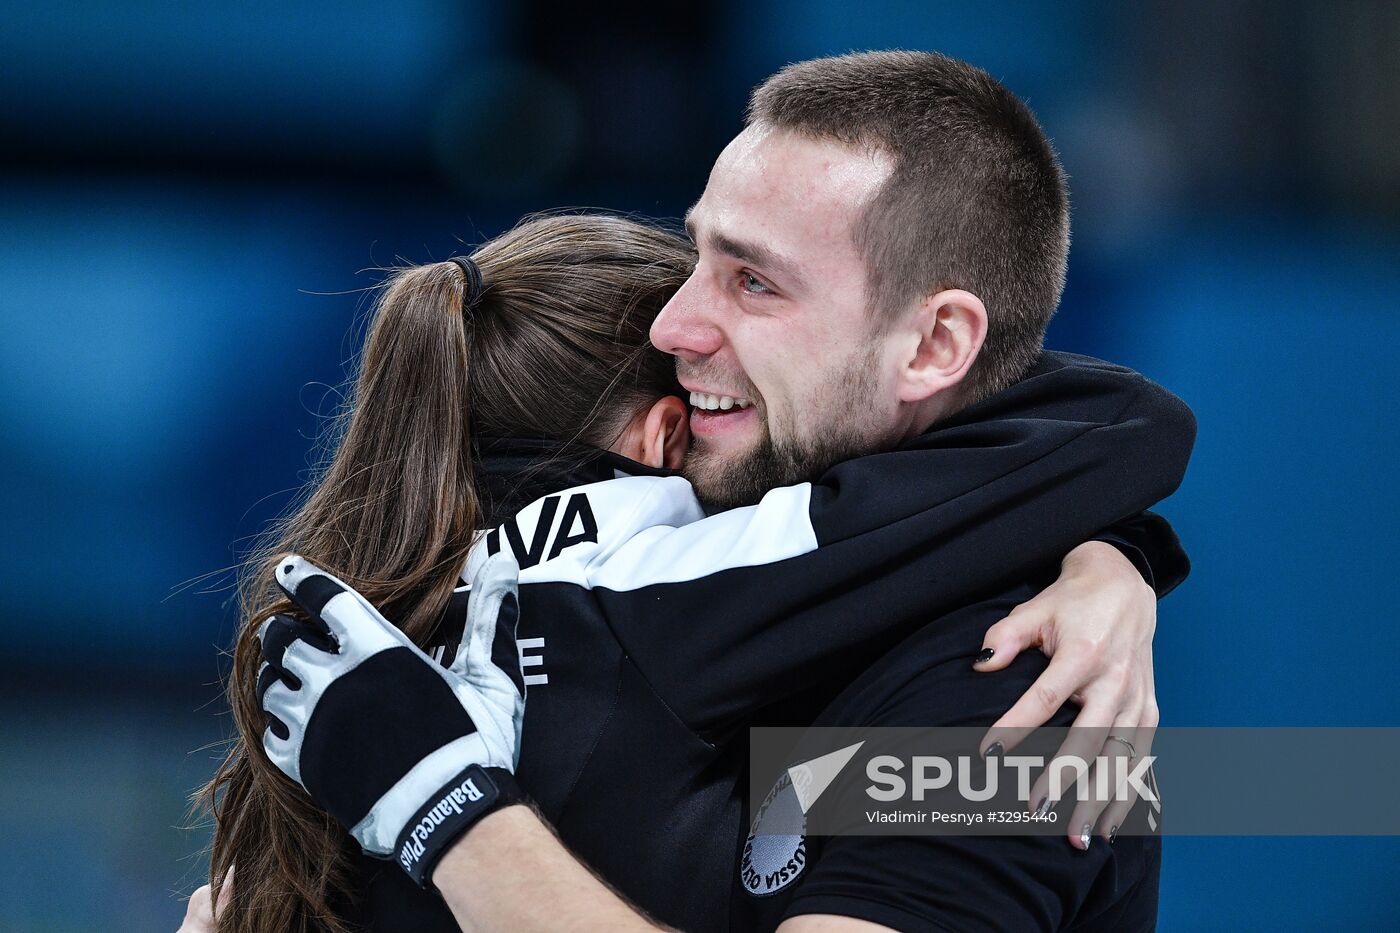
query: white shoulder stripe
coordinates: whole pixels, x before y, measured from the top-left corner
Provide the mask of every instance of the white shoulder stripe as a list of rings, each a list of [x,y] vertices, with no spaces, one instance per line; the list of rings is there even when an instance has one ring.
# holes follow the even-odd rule
[[[689,483],[680,477],[627,477],[564,491],[552,497],[567,504],[571,496],[584,495],[597,527],[596,541],[571,542],[556,554],[522,569],[520,583],[564,582],[625,592],[657,584],[686,582],[734,568],[763,565],[808,553],[818,546],[810,515],[811,484],[777,488],[769,492],[758,505],[735,509],[705,517]],[[546,508],[543,499],[525,508],[514,518],[513,534],[490,535],[507,549],[514,540],[545,555],[552,551],[546,544],[578,530],[559,527],[564,509],[557,503]],[[468,579],[487,554],[486,535],[469,557],[465,575]],[[551,528],[539,528],[543,515],[549,515]]]
[[[817,543],[809,512],[811,484],[773,489],[757,506],[733,509],[678,527],[655,525],[643,528],[589,566],[589,586],[624,591],[658,584],[686,582],[731,569],[769,564],[816,550]]]

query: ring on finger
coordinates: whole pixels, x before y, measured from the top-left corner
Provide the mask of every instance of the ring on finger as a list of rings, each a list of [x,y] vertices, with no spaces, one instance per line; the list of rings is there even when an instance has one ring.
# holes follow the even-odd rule
[[[1116,735],[1108,735],[1106,741],[1115,741],[1120,743],[1127,748],[1129,755],[1129,762],[1133,761],[1137,756],[1134,745],[1127,739]]]

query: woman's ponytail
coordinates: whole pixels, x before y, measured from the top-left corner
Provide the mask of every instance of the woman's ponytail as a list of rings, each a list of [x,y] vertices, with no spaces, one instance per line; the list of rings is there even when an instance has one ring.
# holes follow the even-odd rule
[[[297,552],[322,561],[382,608],[390,619],[419,643],[428,636],[446,602],[481,519],[472,461],[470,394],[472,312],[481,307],[463,309],[471,284],[455,262],[443,262],[397,271],[384,285],[365,343],[360,372],[337,453],[308,506],[316,525],[303,529],[335,552],[334,557],[310,553],[303,544]]]
[[[217,918],[220,933],[281,933],[312,930],[345,931],[343,894],[349,885],[347,858],[354,850],[348,836],[268,761],[259,742],[266,721],[255,694],[260,653],[255,633],[261,621],[276,612],[295,611],[273,583],[277,558],[294,550],[352,584],[421,647],[433,636],[479,526],[481,512],[472,463],[470,392],[472,311],[480,311],[478,299],[464,316],[464,297],[479,297],[481,282],[471,282],[457,263],[445,262],[395,271],[380,290],[354,387],[343,413],[334,454],[304,505],[270,532],[247,566],[254,571],[239,584],[243,613],[228,690],[239,739],[214,778],[197,795],[216,815],[210,875],[218,886],[230,868],[237,866],[231,905]]]

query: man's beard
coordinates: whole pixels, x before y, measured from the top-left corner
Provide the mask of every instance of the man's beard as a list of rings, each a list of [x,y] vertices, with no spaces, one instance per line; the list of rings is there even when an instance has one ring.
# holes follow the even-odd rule
[[[858,358],[830,380],[826,405],[805,405],[797,410],[838,412],[830,424],[817,425],[803,437],[775,442],[765,417],[761,437],[753,449],[738,456],[722,457],[708,450],[703,437],[694,438],[684,464],[684,474],[690,481],[700,502],[709,513],[757,503],[772,488],[814,481],[836,464],[873,451],[876,441],[862,420],[873,404],[875,352]]]
[[[722,460],[704,450],[702,441],[698,439],[687,456],[684,472],[691,481],[697,497],[708,513],[757,503],[770,489],[816,480],[831,466],[867,452],[866,439],[853,433],[826,433],[810,441],[777,445],[765,427],[763,436],[754,449],[741,457]]]

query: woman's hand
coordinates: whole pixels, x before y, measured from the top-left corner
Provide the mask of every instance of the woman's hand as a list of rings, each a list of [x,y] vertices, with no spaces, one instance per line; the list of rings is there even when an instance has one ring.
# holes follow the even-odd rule
[[[1090,761],[1102,755],[1115,767],[1115,787],[1134,759],[1150,754],[1152,732],[1160,721],[1153,678],[1152,643],[1156,619],[1156,595],[1132,563],[1110,544],[1093,541],[1078,546],[1064,559],[1059,580],[988,629],[976,671],[1003,670],[1025,647],[1038,646],[1052,661],[1026,694],[992,726],[980,745],[984,753],[1000,757],[1053,716],[1067,700],[1082,707],[1060,752]],[[1109,841],[1137,798],[1129,786],[1126,801],[1080,801],[1067,825],[1070,842],[1087,850],[1094,827]],[[1046,802],[1047,776],[1043,773],[1031,793],[1031,810]]]
[[[259,699],[269,721],[261,744],[270,761],[347,829],[368,855],[393,859],[417,884],[427,887],[433,864],[480,816],[520,799],[514,780],[524,714],[525,686],[516,642],[519,566],[507,551],[488,557],[474,573],[461,641],[451,665],[444,669],[391,624],[360,593],[305,559],[290,554],[279,561],[277,583],[308,619],[275,614],[258,629],[263,665],[259,675]]]

